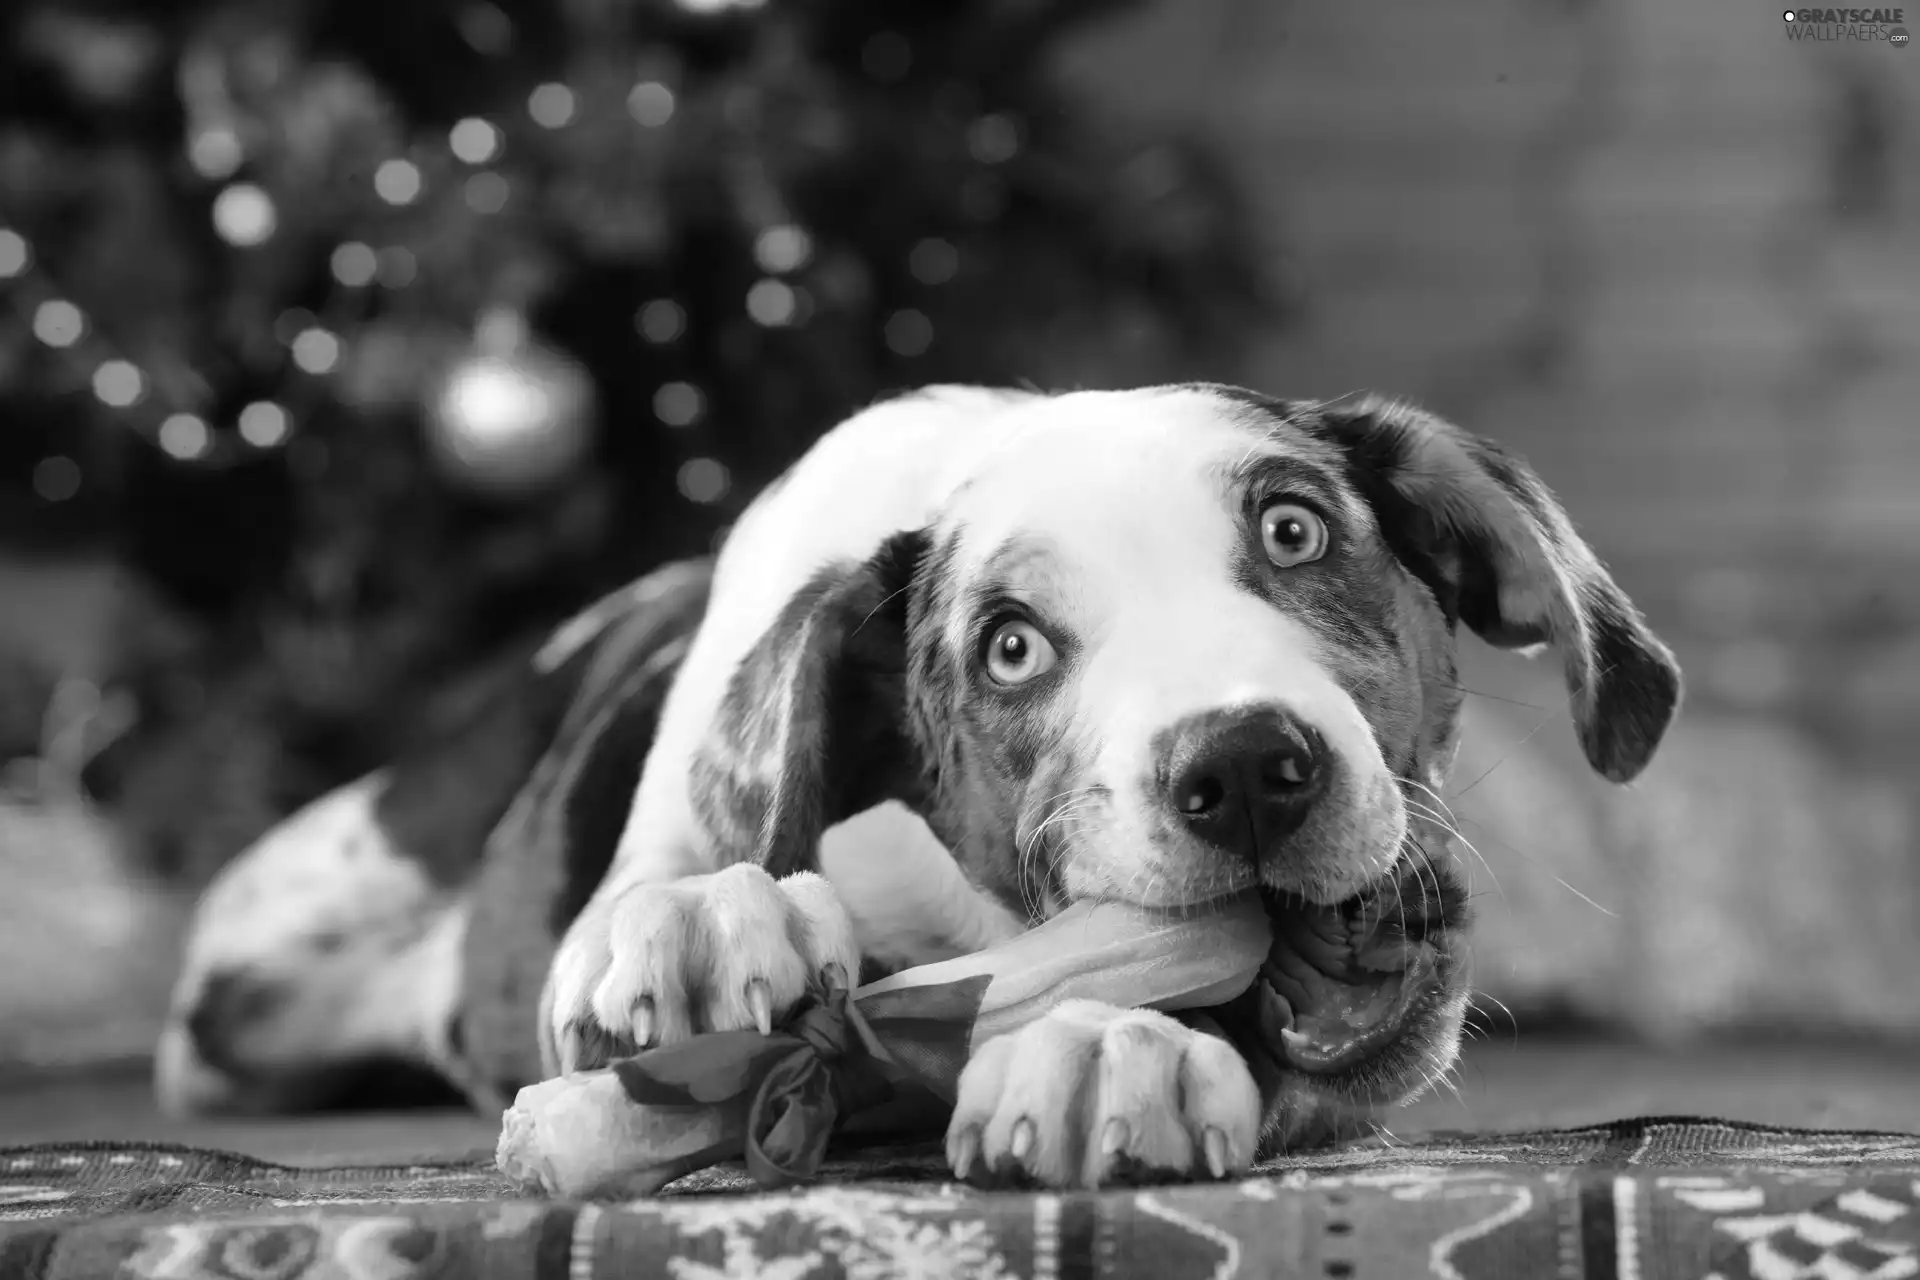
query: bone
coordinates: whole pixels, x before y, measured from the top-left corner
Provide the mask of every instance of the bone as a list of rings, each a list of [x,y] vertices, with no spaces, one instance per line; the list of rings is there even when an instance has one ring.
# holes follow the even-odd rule
[[[1183,911],[1150,910],[1116,903],[1077,903],[1047,923],[998,946],[970,955],[901,972],[857,990],[853,1000],[984,976],[991,978],[972,1029],[972,1046],[1032,1023],[1068,999],[1092,999],[1124,1007],[1199,1008],[1222,1004],[1248,989],[1272,945],[1268,919],[1256,896],[1249,895]],[[556,1077],[522,1089],[504,1118],[496,1158],[502,1173],[523,1189],[560,1197],[647,1196],[713,1159],[715,1149],[741,1149],[746,1121],[740,1108],[652,1107],[632,1102],[613,1068]],[[943,1082],[948,1097],[958,1081]]]

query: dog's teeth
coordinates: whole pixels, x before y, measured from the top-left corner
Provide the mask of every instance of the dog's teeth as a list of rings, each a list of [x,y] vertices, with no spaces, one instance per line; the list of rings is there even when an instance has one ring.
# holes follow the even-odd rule
[[[648,996],[641,996],[633,1002],[630,1012],[630,1018],[633,1039],[637,1048],[644,1049],[652,1044],[655,1019],[655,1007],[653,999]]]
[[[771,1035],[773,1027],[770,989],[765,979],[755,978],[747,983],[745,989],[745,1001],[755,1024],[762,1035]]]
[[[1203,1148],[1208,1169],[1214,1178],[1219,1179],[1226,1177],[1228,1150],[1226,1135],[1218,1127],[1208,1127],[1203,1137]]]
[[[1010,1143],[1010,1153],[1015,1161],[1024,1163],[1027,1157],[1032,1151],[1036,1137],[1034,1125],[1030,1120],[1022,1119],[1016,1123],[1012,1131]]]

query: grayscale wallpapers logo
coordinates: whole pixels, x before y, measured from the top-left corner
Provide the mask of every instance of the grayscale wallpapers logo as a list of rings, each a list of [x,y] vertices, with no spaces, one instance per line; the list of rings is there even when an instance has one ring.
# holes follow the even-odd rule
[[[1783,14],[1789,39],[1809,41],[1885,42],[1894,48],[1903,49],[1911,43],[1903,8],[1861,9],[1806,8],[1785,10]]]

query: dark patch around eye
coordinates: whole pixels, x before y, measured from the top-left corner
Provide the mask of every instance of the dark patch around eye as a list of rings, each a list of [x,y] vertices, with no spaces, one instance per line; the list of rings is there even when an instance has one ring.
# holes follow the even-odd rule
[[[1342,679],[1365,682],[1368,672],[1397,664],[1405,649],[1396,626],[1392,589],[1380,577],[1380,565],[1374,553],[1342,536],[1345,531],[1327,515],[1342,487],[1339,479],[1294,458],[1255,459],[1240,470],[1252,519],[1228,566],[1233,584],[1303,623],[1351,660]],[[1328,524],[1329,548],[1321,559],[1286,568],[1275,567],[1266,555],[1259,521],[1264,510],[1277,501],[1293,501],[1316,511]]]
[[[1232,479],[1237,490],[1245,495],[1245,507],[1251,517],[1258,519],[1267,508],[1282,502],[1289,502],[1306,508],[1326,521],[1331,529],[1335,523],[1330,514],[1341,487],[1338,478],[1317,465],[1302,459],[1276,455],[1265,455],[1253,459],[1236,469]]]
[[[1374,513],[1383,541],[1403,567],[1430,591],[1450,630],[1461,620],[1461,591],[1454,574],[1448,572],[1443,560],[1451,560],[1451,534],[1437,527],[1425,512],[1394,489],[1387,477],[1405,468],[1411,455],[1413,433],[1402,424],[1382,424],[1378,430],[1337,436],[1327,431],[1320,415],[1314,414],[1300,421],[1302,426],[1340,449],[1348,462],[1346,481]]]
[[[924,590],[916,594],[909,632],[909,697],[914,734],[933,774],[929,787],[934,803],[926,819],[939,838],[971,860],[993,855],[987,837],[1007,815],[992,817],[972,810],[986,795],[1015,796],[1049,755],[1055,734],[1046,714],[1047,692],[1059,686],[1044,676],[1029,685],[1006,688],[992,684],[984,669],[985,649],[995,630],[1013,615],[1031,621],[1055,646],[1059,671],[1072,657],[1072,640],[1015,597],[996,573],[963,590],[956,585],[956,559],[962,533],[955,530],[933,547],[923,565]],[[948,641],[948,621],[957,615],[970,619],[962,651],[956,653]],[[1003,548],[993,559],[1002,565],[1032,554],[1031,548]],[[995,881],[1003,877],[1000,869],[984,868]]]
[[[919,570],[923,587],[909,604],[906,691],[909,728],[924,757],[929,791],[937,798],[950,789],[943,785],[961,766],[957,735],[962,707],[960,692],[961,666],[946,644],[943,622],[954,606],[953,567],[960,536],[956,530],[929,549]],[[945,831],[936,825],[936,833],[952,847],[955,833],[950,823]]]

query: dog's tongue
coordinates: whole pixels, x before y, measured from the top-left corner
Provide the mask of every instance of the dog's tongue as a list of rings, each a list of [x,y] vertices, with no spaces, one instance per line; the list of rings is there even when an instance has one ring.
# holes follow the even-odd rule
[[[1303,1071],[1322,1073],[1343,1070],[1391,1040],[1430,974],[1436,956],[1429,944],[1408,939],[1386,903],[1374,902],[1356,907],[1270,906],[1275,938],[1262,974],[1266,988],[1261,1018],[1268,1043],[1280,1050],[1287,1063]]]

